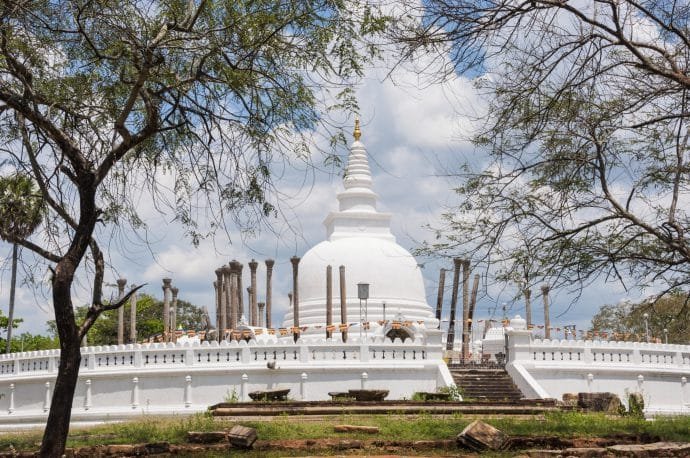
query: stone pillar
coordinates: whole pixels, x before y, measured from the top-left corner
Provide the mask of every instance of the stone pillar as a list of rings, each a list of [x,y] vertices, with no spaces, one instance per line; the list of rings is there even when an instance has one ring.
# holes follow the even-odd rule
[[[262,327],[266,327],[265,322],[265,317],[264,313],[265,309],[265,303],[263,302],[259,302],[258,305],[258,319],[257,326]]]
[[[326,269],[326,339],[332,338],[332,331],[328,329],[333,323],[333,314],[332,291],[332,266],[328,265]]]
[[[346,294],[345,273],[345,266],[341,265],[339,268],[339,276],[340,300],[341,324],[348,325],[347,316],[347,298]],[[342,340],[344,343],[347,342],[347,338],[348,332],[346,327],[345,329],[341,330]]]
[[[256,278],[258,263],[253,259],[248,263],[250,270],[250,296],[251,318],[250,322],[252,326],[258,326],[258,322],[257,293],[257,276]]]
[[[130,297],[130,343],[136,343],[137,339],[137,326],[136,322],[137,306],[137,300],[138,292],[134,291]],[[131,285],[132,289],[136,288],[136,285]]]
[[[238,321],[242,319],[243,315],[247,320],[246,312],[244,308],[243,295],[243,284],[242,280],[243,274],[243,264],[236,261],[237,280],[236,281],[237,287],[238,313]]]
[[[122,305],[118,309],[118,317],[117,340],[117,345],[124,345],[124,304],[120,304]],[[123,278],[121,278],[116,281],[118,289],[118,301],[121,301],[125,296],[124,290],[127,280]]]
[[[480,274],[475,274],[474,279],[472,291],[470,298],[469,305],[469,315],[468,319],[469,335],[470,342],[471,342],[473,325],[474,313],[476,306],[477,296],[480,278]]]
[[[462,260],[458,258],[453,258],[454,266],[453,287],[451,301],[451,306],[447,339],[446,350],[453,350],[455,331],[455,324],[457,301],[459,282],[459,278],[460,268],[462,264]]]
[[[222,267],[215,270],[216,278],[214,284],[216,291],[216,328],[218,332],[218,335],[220,335],[223,329],[222,316],[225,312],[224,301],[224,292],[223,271]]]
[[[437,297],[436,318],[439,322],[439,328],[440,328],[442,313],[442,308],[444,292],[445,284],[445,274],[446,270],[441,267],[440,272]]]
[[[230,316],[229,328],[233,330],[236,329],[240,318],[239,311],[238,288],[238,276],[237,261],[230,262],[229,271],[229,294]]]
[[[546,340],[551,338],[550,327],[549,304],[549,295],[550,287],[544,283],[541,288],[543,298],[544,308],[544,326],[545,332],[544,336]]]
[[[246,315],[245,317],[247,324],[251,326],[255,326],[252,323],[253,316],[254,314],[252,308],[252,288],[247,286],[246,290],[248,299],[247,312],[249,314],[248,318]]]
[[[222,313],[224,317],[224,322],[222,328],[219,329],[219,340],[223,341],[225,330],[232,327],[233,318],[232,309],[232,287],[233,281],[232,268],[229,264],[222,267],[223,279]]]
[[[272,325],[271,315],[272,313],[272,273],[274,264],[274,260],[270,259],[265,260],[267,270],[266,277],[266,327],[271,329]]]
[[[170,289],[172,293],[171,316],[171,323],[170,325],[172,334],[171,335],[173,342],[176,342],[177,318],[177,312],[178,296],[179,290],[176,286]]]
[[[170,331],[169,327],[170,323],[170,309],[169,294],[169,290],[171,286],[171,278],[163,278],[163,301],[164,305],[163,310],[164,332],[164,341],[166,342],[170,340]]]
[[[531,290],[528,288],[523,291],[525,299],[525,307],[526,321],[527,329],[530,330],[532,326],[532,319],[531,296]]]
[[[230,313],[230,268],[227,264],[220,268],[223,279],[223,287],[221,288],[220,305],[220,325],[218,328],[218,342],[222,341],[225,335],[225,331],[230,325],[230,321],[232,321],[232,316]]]
[[[462,266],[463,266],[463,309],[462,340],[462,356],[463,360],[467,360],[469,357],[469,341],[470,337],[469,332],[469,288],[470,266],[470,260],[463,260]]]
[[[299,289],[298,276],[298,266],[300,261],[300,257],[293,256],[290,260],[292,265],[293,275],[293,328],[299,328],[299,294],[298,287]],[[299,337],[299,331],[293,329],[293,336],[295,343]]]

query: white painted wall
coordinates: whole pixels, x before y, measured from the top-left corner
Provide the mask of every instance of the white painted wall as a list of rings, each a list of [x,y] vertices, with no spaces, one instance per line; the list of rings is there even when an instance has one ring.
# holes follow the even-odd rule
[[[296,400],[326,400],[330,391],[346,391],[351,388],[390,389],[389,399],[410,398],[415,391],[431,391],[452,384],[452,378],[442,358],[440,332],[431,329],[424,339],[391,342],[380,338],[370,338],[370,342],[358,342],[357,336],[352,336],[347,344],[312,337],[298,342],[246,342],[154,344],[83,348],[80,375],[73,403],[73,420],[98,420],[123,418],[144,413],[166,414],[202,411],[211,405],[221,402],[234,392],[242,400],[249,400],[248,392],[276,388],[290,388],[289,397]],[[0,394],[0,425],[45,421],[59,362],[59,350],[0,355]],[[276,360],[276,369],[267,369],[267,362]]]
[[[645,410],[648,415],[661,414],[690,414],[690,388],[686,385],[690,375],[690,346],[627,342],[556,340],[545,340],[533,339],[529,330],[509,330],[508,335],[508,350],[509,360],[506,367],[516,383],[526,396],[536,398],[552,398],[561,399],[564,393],[593,392],[612,392],[618,394],[622,401],[627,404],[627,392],[641,392],[645,401]]]

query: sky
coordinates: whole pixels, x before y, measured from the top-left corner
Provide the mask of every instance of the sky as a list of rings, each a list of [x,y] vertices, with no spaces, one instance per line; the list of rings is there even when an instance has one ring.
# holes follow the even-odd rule
[[[358,89],[362,127],[362,142],[367,146],[375,191],[379,194],[379,210],[393,214],[392,231],[400,245],[411,251],[433,235],[425,226],[438,226],[441,212],[458,201],[451,188],[459,183],[451,174],[464,162],[480,163],[484,155],[467,141],[485,109],[485,103],[467,78],[457,77],[443,84],[428,85],[409,69],[399,69],[390,79],[383,68],[371,68]],[[214,311],[214,270],[234,258],[245,264],[253,258],[260,262],[258,274],[259,301],[263,301],[265,280],[265,258],[276,259],[273,279],[274,323],[280,323],[288,305],[287,295],[291,287],[290,255],[301,256],[312,246],[325,239],[325,229],[322,223],[328,212],[337,209],[336,193],[342,190],[341,172],[319,168],[288,174],[278,185],[287,198],[281,205],[285,217],[271,222],[272,230],[263,230],[251,239],[232,234],[232,244],[221,237],[204,241],[196,248],[184,236],[181,228],[155,212],[143,210],[150,228],[150,245],[131,244],[121,253],[114,243],[109,254],[115,271],[110,269],[105,282],[112,286],[118,277],[126,278],[129,285],[146,283],[143,292],[162,298],[162,278],[170,277],[179,289],[179,298]],[[604,304],[617,302],[628,296],[620,285],[598,283],[586,289],[576,303],[567,291],[552,291],[551,323],[553,327],[576,324],[579,329],[587,328],[592,315]],[[25,320],[15,332],[45,333],[45,322],[53,317],[49,298],[21,286],[17,293],[15,316]],[[508,316],[524,315],[524,304],[511,302],[514,291],[482,283],[475,319],[502,317],[502,302],[507,301]],[[435,307],[440,267],[453,268],[450,260],[419,259],[424,277],[429,306]],[[0,276],[0,306],[6,315],[9,295],[11,246],[2,243],[0,253],[5,259]],[[534,293],[533,314],[535,323],[541,323],[541,299]],[[449,310],[452,275],[447,274],[444,314]],[[89,298],[86,290],[77,289],[75,304],[82,305]],[[106,296],[115,295],[116,287],[106,286]],[[249,268],[245,265],[245,285],[249,284]],[[338,152],[346,158],[347,148]],[[24,274],[20,268],[20,283]],[[345,131],[353,131],[349,124]]]

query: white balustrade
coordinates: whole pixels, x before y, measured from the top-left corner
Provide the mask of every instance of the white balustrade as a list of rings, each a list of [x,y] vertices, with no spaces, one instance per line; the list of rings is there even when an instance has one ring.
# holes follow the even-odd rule
[[[507,331],[509,342],[507,351],[509,358],[507,369],[520,389],[534,396],[560,398],[562,394],[592,391],[610,391],[616,393],[625,403],[629,392],[642,392],[648,413],[690,413],[686,402],[685,384],[690,373],[690,346],[684,345],[631,342],[576,340],[549,340],[533,339],[528,331]]]
[[[342,344],[339,340],[308,336],[295,343],[283,340],[259,341],[156,343],[82,347],[78,389],[75,393],[73,418],[93,419],[118,418],[156,412],[180,413],[202,411],[210,405],[220,402],[234,391],[241,401],[248,401],[251,390],[291,388],[291,398],[308,400],[329,399],[328,392],[333,390],[334,381],[344,389],[367,387],[371,377],[375,377],[377,388],[391,388],[390,398],[409,398],[414,391],[432,391],[438,386],[446,386],[452,383],[452,378],[441,358],[441,343],[408,339],[404,342],[370,338],[368,342],[354,341]],[[51,393],[60,359],[59,349],[0,355],[0,393],[5,394],[0,400],[0,425],[15,422],[14,417],[44,422],[51,400]]]

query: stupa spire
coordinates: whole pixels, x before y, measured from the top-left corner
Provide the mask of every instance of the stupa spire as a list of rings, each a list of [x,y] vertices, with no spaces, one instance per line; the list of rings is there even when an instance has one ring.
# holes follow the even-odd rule
[[[359,118],[355,118],[355,123],[353,135],[355,141],[360,141],[361,136],[360,123]]]
[[[355,124],[353,134],[354,140],[350,147],[347,164],[343,180],[344,190],[337,194],[339,205],[339,210],[329,214],[325,221],[329,240],[347,237],[356,237],[364,235],[371,237],[384,238],[392,241],[396,240],[390,232],[389,222],[390,214],[377,211],[377,194],[373,191],[372,175],[369,167],[368,156],[365,146],[360,140],[362,133],[360,127],[359,119],[355,119]]]
[[[351,146],[344,178],[343,183],[346,190],[354,188],[358,188],[361,190],[371,192],[373,199],[371,203],[375,208],[375,195],[372,190],[372,179],[368,161],[367,152],[363,144],[360,140],[361,134],[359,119],[356,117],[353,135],[354,141]]]

